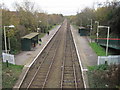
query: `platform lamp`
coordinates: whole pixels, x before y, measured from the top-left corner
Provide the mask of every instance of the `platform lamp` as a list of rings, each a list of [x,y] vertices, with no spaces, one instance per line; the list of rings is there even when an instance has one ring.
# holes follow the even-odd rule
[[[11,26],[4,26],[4,37],[5,49],[5,53],[7,53],[7,48],[6,35],[6,27],[10,28],[14,28],[16,26],[12,25],[9,25]],[[9,40],[9,44],[10,46],[10,42]]]
[[[107,38],[106,51],[106,56],[108,56],[108,50],[109,38],[110,27],[108,26],[98,26],[98,28],[107,28]]]
[[[93,20],[88,18],[88,21],[89,19],[91,23],[90,28],[90,35],[91,37],[92,25]],[[91,43],[91,38],[90,41]]]
[[[37,25],[37,31],[38,33],[38,29],[39,31],[40,29]],[[38,23],[39,23],[43,22],[39,20]]]
[[[94,22],[97,24],[97,33],[96,34],[97,38],[97,42],[98,44],[98,40],[99,32],[98,34],[99,30],[98,25],[99,27],[99,22],[97,21]]]

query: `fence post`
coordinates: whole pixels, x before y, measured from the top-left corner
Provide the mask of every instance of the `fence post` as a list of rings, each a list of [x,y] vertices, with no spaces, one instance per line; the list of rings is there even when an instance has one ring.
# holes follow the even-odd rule
[[[99,57],[101,56],[98,56],[98,66],[99,64]]]

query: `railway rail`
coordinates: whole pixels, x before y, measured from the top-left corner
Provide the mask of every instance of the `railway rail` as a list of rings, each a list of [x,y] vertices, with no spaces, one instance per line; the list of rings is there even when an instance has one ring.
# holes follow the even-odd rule
[[[57,63],[60,64],[61,68],[61,74],[58,75],[57,83],[58,81],[58,88],[76,88],[74,89],[80,88],[84,88],[83,80],[82,77],[81,70],[78,59],[74,44],[70,28],[70,24],[65,20],[56,34],[51,41],[43,51],[30,68],[27,74],[20,87],[20,89],[23,88],[29,89],[30,88],[40,88],[44,89],[45,88],[50,88],[47,85],[47,84],[51,78],[49,77],[53,75],[52,74],[51,72],[55,71],[54,68],[55,68],[54,66],[56,63],[57,57],[59,53],[59,52],[63,53],[59,60],[61,60],[62,63]],[[62,50],[59,50],[59,48],[62,42],[64,42],[63,44],[63,52],[62,51]]]
[[[65,51],[63,63],[62,76],[61,84],[61,88],[77,88],[77,84],[76,80],[77,82],[76,78],[76,74],[74,62],[73,59],[74,61],[73,55],[72,46],[71,39],[69,38],[71,38],[70,34],[70,30],[69,29],[71,28],[68,28],[70,26],[67,26],[67,33],[66,38],[65,45],[65,49],[64,53]]]

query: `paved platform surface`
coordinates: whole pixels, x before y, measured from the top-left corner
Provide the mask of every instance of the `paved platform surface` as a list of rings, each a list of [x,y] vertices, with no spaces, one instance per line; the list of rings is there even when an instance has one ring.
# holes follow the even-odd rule
[[[42,43],[40,46],[39,44],[33,49],[35,50],[29,51],[23,51],[17,55],[15,55],[15,64],[20,65],[26,65],[27,66],[31,64],[31,63],[37,55],[43,48],[47,43],[50,39],[56,32],[60,26],[59,24],[58,26],[57,26],[49,32],[49,35],[46,34],[42,39],[41,37],[42,41]]]
[[[89,88],[89,84],[87,74],[86,72],[89,65],[90,66],[97,65],[97,60],[98,56],[96,54],[89,45],[90,40],[91,41],[88,37],[84,37],[80,36],[77,29],[75,29],[71,24],[71,30],[73,34],[73,38],[74,38],[78,51],[82,66],[83,75],[86,88]]]
[[[97,58],[98,56],[96,54],[89,45],[89,38],[85,36],[80,36],[77,29],[76,29],[72,26],[71,25],[71,30],[73,33],[76,44],[78,49],[79,55],[80,56],[83,67],[83,69],[87,69],[88,65],[89,66],[97,65]]]

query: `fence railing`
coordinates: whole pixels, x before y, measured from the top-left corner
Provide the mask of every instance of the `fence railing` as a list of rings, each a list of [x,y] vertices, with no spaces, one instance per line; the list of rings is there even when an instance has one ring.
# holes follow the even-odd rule
[[[113,64],[120,64],[120,55],[114,55],[110,56],[98,56],[98,65],[107,63],[108,65]]]

